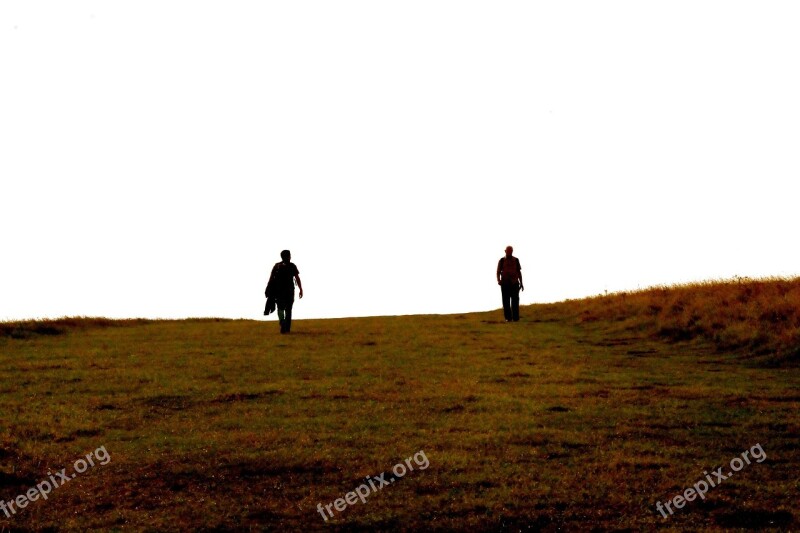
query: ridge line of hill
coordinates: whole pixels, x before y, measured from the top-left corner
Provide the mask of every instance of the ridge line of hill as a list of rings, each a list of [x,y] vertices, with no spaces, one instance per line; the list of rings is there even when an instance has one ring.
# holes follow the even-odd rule
[[[754,360],[760,366],[797,366],[800,361],[800,277],[790,278],[771,277],[755,279],[738,278],[653,287],[559,302],[522,306],[527,317],[546,317],[551,320],[572,321],[579,327],[607,327],[609,331],[635,333],[672,342],[708,342],[718,351]],[[225,322],[249,319],[205,318],[165,319],[82,317],[64,317],[53,319],[0,322],[0,338],[22,339],[43,335],[62,335],[74,330],[149,324],[161,322]],[[434,315],[440,317],[487,314],[493,311]],[[352,320],[396,317],[370,317],[338,318],[332,320]]]

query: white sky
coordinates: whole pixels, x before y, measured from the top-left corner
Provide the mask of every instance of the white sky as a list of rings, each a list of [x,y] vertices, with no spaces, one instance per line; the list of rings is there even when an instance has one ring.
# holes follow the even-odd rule
[[[527,285],[521,303],[544,302],[659,284],[733,276],[790,275],[800,272],[796,194],[800,165],[800,3],[794,1],[569,1],[565,2],[311,1],[1,1],[0,15],[0,319],[78,315],[121,317],[260,317],[267,273],[283,248],[291,249],[307,295],[295,305],[295,318],[478,311],[501,306],[493,272],[506,244],[514,245]]]

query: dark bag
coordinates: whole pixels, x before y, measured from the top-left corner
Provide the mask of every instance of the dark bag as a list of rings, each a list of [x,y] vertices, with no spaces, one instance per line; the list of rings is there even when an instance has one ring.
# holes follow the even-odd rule
[[[268,295],[267,299],[266,304],[264,311],[264,315],[268,315],[276,310],[276,303],[273,297]]]
[[[268,283],[265,289],[265,295],[267,299],[264,311],[264,315],[268,315],[276,310],[276,303],[274,295],[274,281],[276,276],[277,264],[272,270]]]

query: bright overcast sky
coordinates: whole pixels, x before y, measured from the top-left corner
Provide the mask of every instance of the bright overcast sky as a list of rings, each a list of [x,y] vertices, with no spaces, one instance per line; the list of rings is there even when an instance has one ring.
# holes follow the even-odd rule
[[[291,249],[307,294],[295,306],[295,318],[479,311],[501,307],[494,271],[507,243],[521,260],[526,288],[521,303],[545,302],[660,284],[736,276],[792,275],[799,272],[797,186],[800,171],[800,3],[793,1],[554,1],[546,2],[434,1],[65,1],[1,0],[0,5],[0,319],[78,315],[121,317],[260,317],[267,274],[282,248]]]

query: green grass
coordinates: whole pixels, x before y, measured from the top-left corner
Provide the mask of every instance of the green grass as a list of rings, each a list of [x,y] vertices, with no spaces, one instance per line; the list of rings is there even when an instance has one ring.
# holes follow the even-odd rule
[[[0,328],[0,499],[8,501],[92,451],[104,445],[112,459],[108,465],[98,465],[7,519],[0,511],[0,530],[206,531],[211,530],[597,530],[711,530],[738,527],[797,529],[800,385],[791,330],[796,311],[759,299],[760,312],[745,310],[756,300],[730,298],[730,322],[712,328],[708,301],[737,294],[734,282],[675,288],[523,308],[521,323],[505,324],[499,311],[472,314],[295,321],[291,336],[280,335],[274,322],[212,320],[170,321],[119,321],[88,319],[3,324]],[[657,501],[664,502],[758,443],[768,459],[752,464],[665,520],[654,508]],[[430,463],[324,522],[317,510],[383,472],[423,449]],[[713,335],[738,321],[763,330],[756,344]],[[676,335],[673,325],[695,316],[692,334]],[[789,318],[772,320],[770,304]],[[751,283],[795,283],[776,279]],[[681,300],[681,311],[668,303]]]

